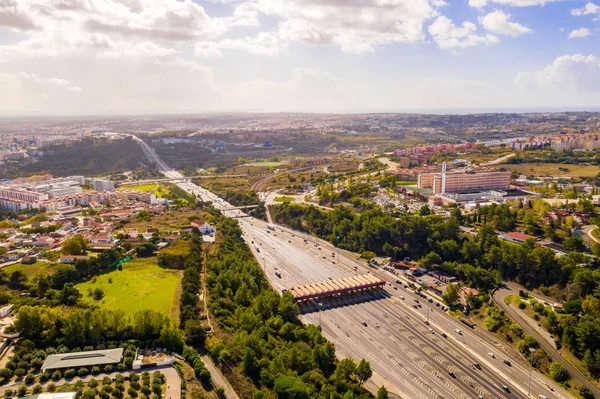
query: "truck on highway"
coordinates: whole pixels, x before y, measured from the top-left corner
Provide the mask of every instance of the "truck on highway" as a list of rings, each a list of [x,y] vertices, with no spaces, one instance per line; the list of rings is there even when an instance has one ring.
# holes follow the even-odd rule
[[[272,224],[267,224],[267,229],[274,231],[275,231],[275,226],[271,225]]]

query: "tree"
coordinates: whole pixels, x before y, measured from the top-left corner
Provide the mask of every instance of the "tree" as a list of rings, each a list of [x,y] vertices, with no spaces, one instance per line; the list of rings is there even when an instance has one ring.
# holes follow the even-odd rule
[[[92,296],[94,300],[98,301],[102,299],[104,296],[104,292],[101,288],[97,287],[92,291]]]
[[[459,286],[456,284],[447,284],[445,292],[442,296],[442,298],[447,305],[450,306],[454,305],[459,300],[460,290]]]
[[[431,210],[428,205],[423,205],[419,210],[419,215],[422,216],[427,216],[431,214]]]
[[[368,262],[370,262],[374,257],[375,259],[376,255],[374,252],[370,251],[365,251],[361,253],[361,256]]]
[[[146,242],[139,245],[135,248],[136,255],[139,257],[145,257],[152,256],[153,253],[155,248],[154,244],[151,242]]]
[[[600,320],[600,300],[594,296],[588,295],[582,303],[581,308],[583,312],[593,317],[598,320]]]
[[[361,385],[365,382],[371,377],[373,373],[369,362],[368,362],[364,359],[362,359],[359,363],[359,364],[356,368],[355,373]]]
[[[77,234],[72,237],[64,241],[62,246],[61,253],[68,255],[80,255],[84,254],[87,250],[87,240],[81,234]]]
[[[337,365],[336,369],[334,373],[334,377],[339,381],[346,381],[352,376],[356,369],[356,365],[352,359],[347,358],[341,360]]]
[[[556,362],[554,362],[550,365],[549,369],[549,373],[551,378],[560,383],[563,383],[567,381],[570,377],[570,375],[566,368],[561,364]]]
[[[576,235],[572,235],[563,241],[563,248],[568,251],[583,252],[586,248],[583,239]]]
[[[378,391],[376,397],[376,399],[388,399],[389,397],[388,390],[384,387],[386,386],[381,386]]]
[[[75,305],[81,296],[81,294],[77,288],[75,288],[73,283],[66,283],[61,291],[60,300],[62,304],[69,305]]]

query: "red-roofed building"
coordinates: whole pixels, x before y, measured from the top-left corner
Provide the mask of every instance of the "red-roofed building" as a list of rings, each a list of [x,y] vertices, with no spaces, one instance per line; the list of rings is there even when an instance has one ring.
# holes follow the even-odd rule
[[[521,244],[527,240],[528,238],[532,238],[534,241],[537,240],[537,237],[522,233],[518,232],[511,232],[507,233],[499,234],[499,238],[505,241],[513,242],[514,243]]]

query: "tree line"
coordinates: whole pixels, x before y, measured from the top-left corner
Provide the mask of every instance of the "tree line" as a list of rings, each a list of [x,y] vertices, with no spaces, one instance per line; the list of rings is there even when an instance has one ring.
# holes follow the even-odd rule
[[[319,327],[312,325],[302,325],[298,318],[298,308],[290,294],[279,295],[270,288],[260,267],[256,262],[241,237],[242,232],[236,221],[218,216],[217,220],[222,237],[219,243],[219,250],[207,261],[207,282],[209,289],[209,306],[217,321],[222,334],[207,341],[207,348],[215,361],[224,367],[237,370],[250,379],[254,390],[253,397],[260,398],[273,391],[279,398],[306,398],[313,397],[348,398],[357,397],[366,398],[371,395],[361,389],[360,384],[370,377],[370,365],[364,361],[357,365],[349,359],[337,361],[333,344],[324,338]]]

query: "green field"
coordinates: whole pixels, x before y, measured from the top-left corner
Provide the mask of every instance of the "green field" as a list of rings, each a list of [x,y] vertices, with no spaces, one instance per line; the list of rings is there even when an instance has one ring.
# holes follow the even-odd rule
[[[18,270],[25,274],[28,278],[32,278],[40,276],[46,276],[52,274],[53,270],[56,265],[57,264],[53,263],[38,260],[35,264],[30,264],[32,265],[17,263],[3,268],[1,269],[9,275]]]
[[[88,282],[77,284],[76,288],[83,294],[83,300],[91,304],[96,304],[103,308],[110,309],[122,309],[128,316],[144,309],[155,310],[172,317],[177,309],[176,293],[178,284],[180,279],[178,271],[165,269],[158,266],[156,258],[143,258],[133,260],[123,265],[123,270],[117,270],[94,278]],[[101,288],[104,292],[104,298],[96,302],[88,293],[96,288]]]
[[[146,191],[153,191],[157,197],[158,198],[162,198],[162,191],[158,190],[159,185],[157,184],[141,184],[139,185],[129,185],[121,186],[120,185],[119,190],[125,190]]]
[[[295,201],[295,198],[287,196],[282,196],[284,197],[277,197],[273,199],[273,201],[278,202],[285,203],[289,203]]]
[[[282,162],[266,161],[261,161],[259,162],[254,162],[253,165],[267,167],[275,167],[279,166],[283,164]]]
[[[594,177],[599,173],[600,169],[597,165],[582,165],[572,164],[550,163],[525,163],[523,164],[504,164],[496,165],[497,168],[504,168],[509,171],[515,170],[524,175],[533,175],[538,177],[547,176],[582,177]]]

